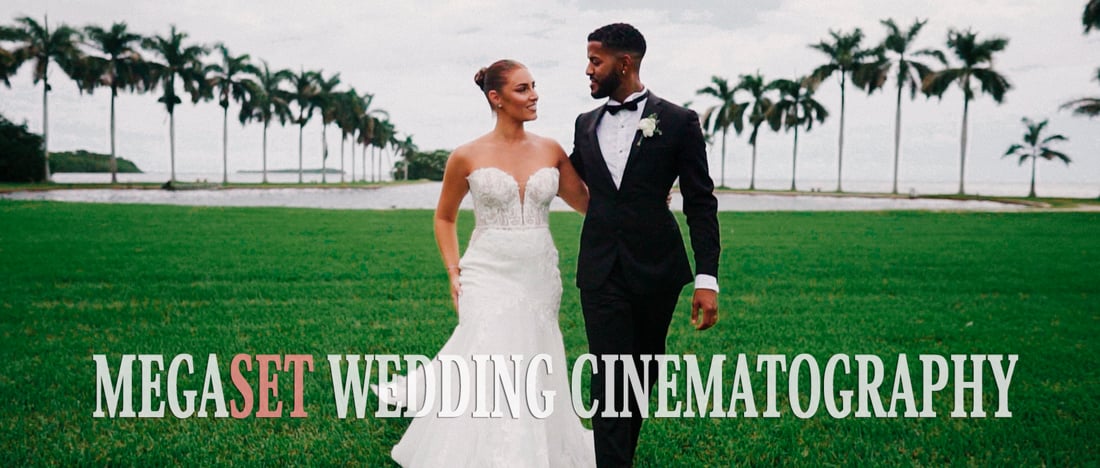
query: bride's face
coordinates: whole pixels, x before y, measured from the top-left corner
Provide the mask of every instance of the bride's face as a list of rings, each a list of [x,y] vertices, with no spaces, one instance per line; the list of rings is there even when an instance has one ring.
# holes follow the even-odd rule
[[[508,76],[507,82],[498,93],[494,91],[496,95],[494,100],[497,105],[498,114],[506,115],[521,121],[529,121],[537,119],[537,102],[539,97],[535,89],[535,82],[529,71],[525,68],[516,68]]]

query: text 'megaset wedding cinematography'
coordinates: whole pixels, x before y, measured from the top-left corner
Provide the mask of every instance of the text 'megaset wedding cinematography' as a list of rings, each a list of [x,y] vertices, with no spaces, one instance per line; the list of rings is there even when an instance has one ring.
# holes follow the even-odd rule
[[[811,355],[760,354],[753,362],[744,352],[732,358],[723,354],[712,355],[705,373],[697,355],[642,355],[638,366],[630,356],[582,354],[571,367],[571,402],[562,402],[554,390],[538,390],[537,381],[559,371],[548,355],[439,355],[433,360],[421,355],[327,355],[332,394],[328,396],[339,418],[367,418],[370,398],[375,398],[374,418],[417,417],[435,413],[440,417],[496,418],[529,416],[542,419],[566,405],[580,417],[591,418],[596,412],[595,405],[582,400],[582,376],[595,370],[597,359],[607,361],[608,378],[621,382],[621,394],[596,395],[608,403],[604,416],[629,416],[630,410],[615,411],[632,391],[638,397],[641,417],[672,418],[779,418],[788,413],[802,419],[823,415],[834,418],[933,418],[941,415],[932,408],[937,398],[952,401],[951,418],[987,418],[983,398],[987,393],[996,399],[995,418],[1010,418],[1009,392],[1019,355],[1009,354],[898,355],[888,357],[897,363],[892,376],[886,372],[883,357],[867,354],[834,354],[823,362]],[[306,418],[304,380],[314,373],[314,355],[237,354],[230,360],[229,373],[234,395],[228,399],[218,355],[208,354],[204,368],[197,367],[193,355],[123,354],[112,364],[107,355],[95,354],[95,418],[260,418]],[[403,401],[421,403],[402,408],[371,392],[372,375],[379,388],[389,388],[403,364],[409,373],[405,394],[392,396]],[[293,381],[289,400],[279,394],[279,377]],[[758,401],[753,390],[764,387],[764,401]],[[786,392],[779,391],[779,379],[786,379]],[[914,390],[914,380],[921,385],[919,396]],[[989,371],[993,385],[982,377]],[[784,397],[786,408],[781,409],[779,399]]]

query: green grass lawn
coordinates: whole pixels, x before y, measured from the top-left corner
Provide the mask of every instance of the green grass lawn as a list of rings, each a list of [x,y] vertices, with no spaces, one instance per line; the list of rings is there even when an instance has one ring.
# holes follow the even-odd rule
[[[427,211],[357,211],[76,204],[0,201],[0,360],[0,459],[7,465],[42,464],[304,464],[390,466],[389,449],[400,437],[409,419],[336,418],[326,354],[434,354],[456,323]],[[809,420],[794,417],[787,402],[786,378],[779,378],[780,418],[652,419],[645,424],[638,453],[638,466],[724,466],[732,464],[897,465],[1092,465],[1100,463],[1100,369],[1094,361],[1100,350],[1100,213],[1032,213],[980,214],[891,212],[887,213],[722,213],[721,320],[716,329],[700,333],[689,328],[687,302],[682,300],[669,337],[670,353],[747,355],[753,365],[758,354],[813,354],[822,365],[833,354],[875,354],[887,364],[883,395],[888,400],[897,354],[907,353],[920,399],[918,354],[1019,354],[1010,392],[1011,419],[992,418],[996,403],[992,376],[986,371],[985,419],[954,419],[951,385],[934,400],[936,419],[830,418],[823,408]],[[107,354],[115,367],[121,354],[196,355],[197,376],[181,380],[181,388],[200,388],[207,353],[219,355],[227,399],[239,398],[227,375],[234,354],[311,354],[316,368],[305,380],[306,419],[289,418],[290,374],[279,375],[284,418],[95,419],[95,354]],[[572,286],[580,216],[554,212],[552,218],[565,286],[560,321],[570,359],[587,351],[577,292]],[[764,411],[764,382],[752,381],[758,408]],[[464,246],[473,218],[465,212],[459,223]]]

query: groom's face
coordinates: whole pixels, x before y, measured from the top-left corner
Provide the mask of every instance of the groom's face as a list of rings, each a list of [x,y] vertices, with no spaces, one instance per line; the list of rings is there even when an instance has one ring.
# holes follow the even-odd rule
[[[590,90],[592,98],[601,99],[609,96],[621,85],[623,65],[619,54],[603,47],[601,42],[595,41],[590,41],[587,48],[588,54],[588,64],[586,72],[590,79]]]

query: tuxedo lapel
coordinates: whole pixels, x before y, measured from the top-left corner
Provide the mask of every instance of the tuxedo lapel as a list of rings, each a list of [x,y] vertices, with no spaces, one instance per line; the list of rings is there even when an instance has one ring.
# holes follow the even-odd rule
[[[624,185],[632,170],[638,163],[639,155],[647,146],[642,142],[643,136],[641,130],[636,130],[634,137],[633,136],[631,147],[620,184],[620,188]],[[650,92],[640,118],[644,119],[652,115],[656,115],[658,120],[661,106],[663,101]]]
[[[587,138],[589,145],[590,154],[595,156],[594,160],[592,164],[598,167],[598,172],[612,188],[616,189],[612,176],[602,153],[598,139],[597,129],[598,125],[604,114],[604,109],[601,107],[594,111],[595,115],[593,115],[586,129]]]

